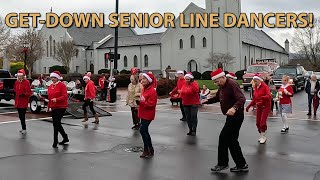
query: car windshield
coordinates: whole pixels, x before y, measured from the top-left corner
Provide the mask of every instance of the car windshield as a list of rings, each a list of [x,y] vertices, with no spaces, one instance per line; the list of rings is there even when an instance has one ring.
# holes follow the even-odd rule
[[[278,68],[275,73],[277,75],[281,75],[290,74],[295,75],[297,72],[295,68]]]
[[[271,70],[272,69],[268,66],[249,66],[247,70],[248,73],[264,72],[270,72]]]

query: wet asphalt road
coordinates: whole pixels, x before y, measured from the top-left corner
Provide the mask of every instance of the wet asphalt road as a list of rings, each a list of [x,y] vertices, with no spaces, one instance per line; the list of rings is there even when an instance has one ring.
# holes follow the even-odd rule
[[[58,150],[51,149],[52,141],[52,123],[42,120],[27,121],[28,134],[23,136],[18,133],[20,123],[1,123],[0,128],[0,180],[7,180],[52,180],[61,179],[76,180],[98,180],[103,179],[122,180],[126,179],[139,180],[143,179],[148,180],[200,180],[208,179],[212,180],[219,179],[227,180],[231,179],[238,180],[244,179],[253,180],[259,179],[264,180],[296,180],[313,179],[320,168],[320,121],[314,118],[308,119],[305,115],[306,106],[305,93],[300,93],[294,98],[298,104],[294,106],[295,112],[290,119],[290,131],[287,135],[279,133],[282,126],[281,120],[276,115],[268,120],[268,140],[264,146],[257,143],[258,135],[255,125],[255,118],[253,113],[247,113],[242,127],[239,140],[250,169],[248,173],[235,174],[227,171],[217,174],[212,174],[209,169],[217,163],[218,136],[225,122],[225,117],[219,113],[219,106],[211,112],[199,112],[199,118],[198,133],[197,137],[191,137],[185,136],[188,130],[186,123],[179,121],[180,115],[178,108],[158,110],[156,120],[150,125],[150,131],[155,149],[155,156],[151,159],[145,160],[139,158],[140,152],[127,152],[128,149],[142,146],[142,141],[139,132],[131,130],[130,113],[125,111],[115,112],[112,117],[102,117],[100,125],[94,125],[90,122],[82,125],[81,120],[69,118],[63,119],[65,129],[70,139],[70,145],[64,147],[60,146]],[[230,155],[230,167],[235,166]]]

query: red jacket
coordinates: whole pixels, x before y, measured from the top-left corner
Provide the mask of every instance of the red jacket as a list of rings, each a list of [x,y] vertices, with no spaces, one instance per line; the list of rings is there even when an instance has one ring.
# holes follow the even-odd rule
[[[104,89],[104,85],[105,79],[104,78],[100,78],[99,81],[99,83],[100,89]]]
[[[29,99],[32,94],[30,84],[31,83],[27,80],[25,79],[21,81],[21,82],[17,80],[14,85],[15,97],[15,108],[28,108]]]
[[[258,87],[255,87],[254,89],[254,93],[253,98],[251,102],[248,106],[249,108],[254,105],[261,106],[267,106],[271,105],[271,95],[269,87],[263,82],[260,83],[262,84]]]
[[[182,88],[181,91],[182,104],[185,105],[199,105],[200,103],[200,99],[199,94],[200,90],[197,82],[195,81],[194,81],[189,84],[185,83]]]
[[[48,98],[49,100],[48,107],[52,109],[66,109],[68,106],[68,99],[67,88],[65,84],[61,82],[58,82],[56,85],[52,84],[49,86],[48,91]],[[56,102],[53,102],[52,99],[53,99],[56,98]]]
[[[93,81],[92,80],[88,80],[90,81],[88,82],[85,88],[85,99],[95,99],[96,97],[96,88]]]
[[[155,119],[156,106],[158,97],[157,96],[156,90],[154,89],[153,85],[149,85],[148,87],[144,87],[142,90],[142,93],[140,97],[140,103],[138,109],[138,117],[145,120],[149,120],[150,121]]]
[[[177,94],[178,94],[178,90],[181,90],[184,84],[185,84],[185,80],[183,77],[182,79],[178,79],[177,84],[177,85],[172,91],[172,93]],[[179,93],[179,98],[181,98],[181,96]]]
[[[290,85],[286,85],[288,86],[281,86],[278,92],[278,96],[279,98],[280,104],[289,104],[293,103],[291,101],[291,97],[293,97],[294,92],[292,86]],[[291,96],[287,95],[284,93],[284,90],[285,88],[288,92],[292,94]],[[282,93],[282,97],[281,99],[281,95]]]

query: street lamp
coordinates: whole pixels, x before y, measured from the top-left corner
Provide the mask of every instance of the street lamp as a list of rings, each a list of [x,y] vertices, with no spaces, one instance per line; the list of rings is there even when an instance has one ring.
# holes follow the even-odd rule
[[[27,56],[27,52],[29,47],[29,43],[25,41],[24,43],[23,41],[23,51],[25,56],[24,59],[24,70],[26,73],[27,67],[26,69]]]

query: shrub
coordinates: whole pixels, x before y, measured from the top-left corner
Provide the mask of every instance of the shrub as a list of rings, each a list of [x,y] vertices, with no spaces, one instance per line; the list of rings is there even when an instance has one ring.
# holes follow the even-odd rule
[[[62,74],[67,74],[67,70],[65,69],[68,69],[64,66],[55,65],[55,66],[50,67],[49,69],[49,73],[53,72],[54,71],[58,71]]]
[[[169,80],[167,84],[167,79],[163,78],[161,78],[157,83],[157,89],[156,89],[158,96],[161,96],[168,95],[167,93],[171,92],[176,85],[176,81],[174,80]]]
[[[130,83],[130,76],[132,75],[125,74],[122,74],[115,76],[117,85],[117,87],[128,87],[128,86]]]
[[[192,74],[194,77],[194,79],[199,80],[197,79],[201,79],[201,73],[196,71],[193,71]]]
[[[206,71],[201,75],[202,79],[203,80],[211,80],[211,72],[213,71]]]
[[[239,70],[241,71],[237,71],[235,74],[238,80],[243,80],[244,71],[246,70]]]
[[[120,74],[131,74],[131,71],[123,69],[123,70],[120,71]]]
[[[24,67],[24,63],[22,62],[11,62],[10,65],[10,72],[13,77],[16,73],[17,75],[18,70],[23,69]],[[26,75],[28,75],[28,70],[26,70]]]

